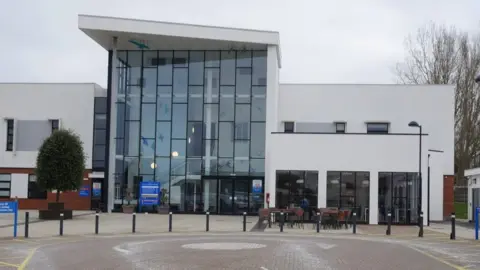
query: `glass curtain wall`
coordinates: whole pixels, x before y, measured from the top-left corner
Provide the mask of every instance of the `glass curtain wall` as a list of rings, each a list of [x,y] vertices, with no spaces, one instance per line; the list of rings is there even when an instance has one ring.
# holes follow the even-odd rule
[[[358,221],[368,223],[369,219],[369,201],[370,189],[369,191],[370,179],[369,172],[349,172],[327,171],[327,207],[343,209],[355,209]]]
[[[156,181],[161,183],[161,189],[166,189],[168,196],[168,204],[173,211],[199,211],[212,194],[203,194],[202,176],[229,175],[234,173],[238,175],[264,175],[265,144],[266,51],[247,50],[242,51],[118,51],[118,80],[116,155],[116,179],[121,199],[116,200],[117,206],[128,203],[125,199],[125,191],[132,191],[134,199],[131,203],[136,203],[139,181]]]
[[[418,222],[418,217],[420,209],[420,202],[421,198],[420,189],[420,182],[418,178],[418,173],[396,172],[380,172],[379,175],[378,202],[379,223],[386,223],[388,211],[390,210],[392,215],[392,223],[401,224],[414,224]]]
[[[307,199],[309,203],[309,209],[305,216],[308,219],[315,215],[316,210],[318,207],[318,171],[276,171],[276,208],[287,208],[300,207],[303,199]]]

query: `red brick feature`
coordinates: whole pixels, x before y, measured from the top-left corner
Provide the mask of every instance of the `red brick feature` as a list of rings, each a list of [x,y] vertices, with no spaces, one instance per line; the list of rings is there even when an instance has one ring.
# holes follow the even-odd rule
[[[77,210],[91,210],[91,188],[90,189],[90,196],[86,197],[80,197],[78,192],[66,192],[60,194],[60,202],[64,202],[66,209]],[[46,210],[48,207],[48,202],[55,202],[56,198],[56,193],[47,192],[47,199],[18,199],[20,209],[33,209]],[[33,174],[35,169],[31,168],[0,168],[0,173],[21,174]],[[87,177],[91,170],[87,170],[84,174],[84,179],[89,179],[83,181],[83,185],[87,184],[91,187],[91,179]],[[13,200],[11,199],[1,198],[0,201]]]
[[[444,175],[444,179],[443,198],[443,214],[444,220],[445,220],[449,219],[452,212],[454,212],[454,176],[450,175]]]

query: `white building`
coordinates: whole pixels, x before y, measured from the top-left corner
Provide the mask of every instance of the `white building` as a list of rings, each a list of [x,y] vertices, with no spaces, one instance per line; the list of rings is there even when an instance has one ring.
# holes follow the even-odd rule
[[[475,209],[479,207],[480,207],[480,168],[474,168],[466,170],[465,171],[464,176],[468,178],[468,220],[470,221],[474,221],[475,219]]]
[[[101,200],[107,204],[106,210],[118,210],[126,203],[125,194],[131,191],[135,197],[140,181],[157,181],[168,195],[166,203],[173,212],[208,212],[223,214],[256,213],[263,207],[297,207],[305,197],[309,202],[309,215],[318,208],[333,207],[355,209],[361,221],[372,224],[385,222],[385,215],[390,209],[394,223],[415,224],[422,210],[428,220],[442,220],[444,216],[444,179],[453,177],[454,125],[454,96],[453,85],[311,85],[279,83],[279,71],[281,67],[280,36],[278,32],[252,30],[80,15],[78,28],[108,51],[109,65],[107,95],[108,103],[105,160],[109,161],[105,169]],[[408,127],[413,120],[422,126],[421,169],[419,162],[419,127]],[[422,182],[418,177],[419,168],[422,172]]]
[[[2,119],[0,123],[0,140],[3,149],[0,153],[0,198],[7,199],[17,197],[20,201],[20,208],[41,208],[45,206],[42,202],[46,194],[36,192],[34,172],[38,150],[43,140],[55,130],[60,128],[71,129],[78,134],[83,143],[84,150],[87,158],[86,163],[87,172],[91,172],[93,168],[103,170],[105,146],[93,146],[99,140],[94,140],[94,104],[100,104],[102,97],[105,101],[106,90],[93,83],[1,83],[0,88],[0,115]],[[90,198],[77,198],[73,195],[66,195],[62,196],[72,202],[69,206],[77,208],[90,209]],[[106,121],[105,112],[103,119],[97,119],[95,123],[99,125]]]

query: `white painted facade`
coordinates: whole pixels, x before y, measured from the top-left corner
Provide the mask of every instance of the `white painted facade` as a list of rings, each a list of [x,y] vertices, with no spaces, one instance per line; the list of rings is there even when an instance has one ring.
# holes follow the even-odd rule
[[[468,178],[468,208],[467,212],[469,221],[474,221],[475,209],[476,207],[480,207],[480,168],[473,168],[471,169],[465,170],[464,175],[464,176]]]
[[[94,97],[105,95],[105,90],[93,83],[1,83],[0,88],[0,143],[1,147],[0,156],[0,168],[5,170],[14,169],[28,169],[35,168],[38,151],[21,151],[16,148],[16,140],[20,135],[17,127],[18,121],[40,121],[59,120],[60,128],[71,129],[78,134],[82,141],[86,157],[86,169],[92,169],[93,128],[94,114]],[[29,175],[21,173],[11,173],[10,197],[27,198]],[[14,146],[13,151],[6,151],[7,135],[7,122],[10,118],[14,120]]]

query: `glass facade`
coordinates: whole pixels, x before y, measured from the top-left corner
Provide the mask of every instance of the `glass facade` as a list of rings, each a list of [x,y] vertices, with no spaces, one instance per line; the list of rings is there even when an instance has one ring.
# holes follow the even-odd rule
[[[117,114],[116,151],[116,194],[115,203],[117,208],[126,203],[125,192],[131,192],[136,203],[139,181],[158,181],[168,194],[168,205],[172,211],[189,212],[212,210],[225,213],[220,207],[223,203],[239,210],[253,207],[264,196],[250,200],[252,181],[264,178],[266,102],[266,51],[247,50],[241,51],[119,51],[117,64],[118,92],[116,104]],[[246,190],[247,205],[231,201],[244,193],[238,189]],[[231,187],[223,187],[229,183],[222,176],[228,176],[232,182]],[[225,200],[221,197],[222,192],[227,194]]]

